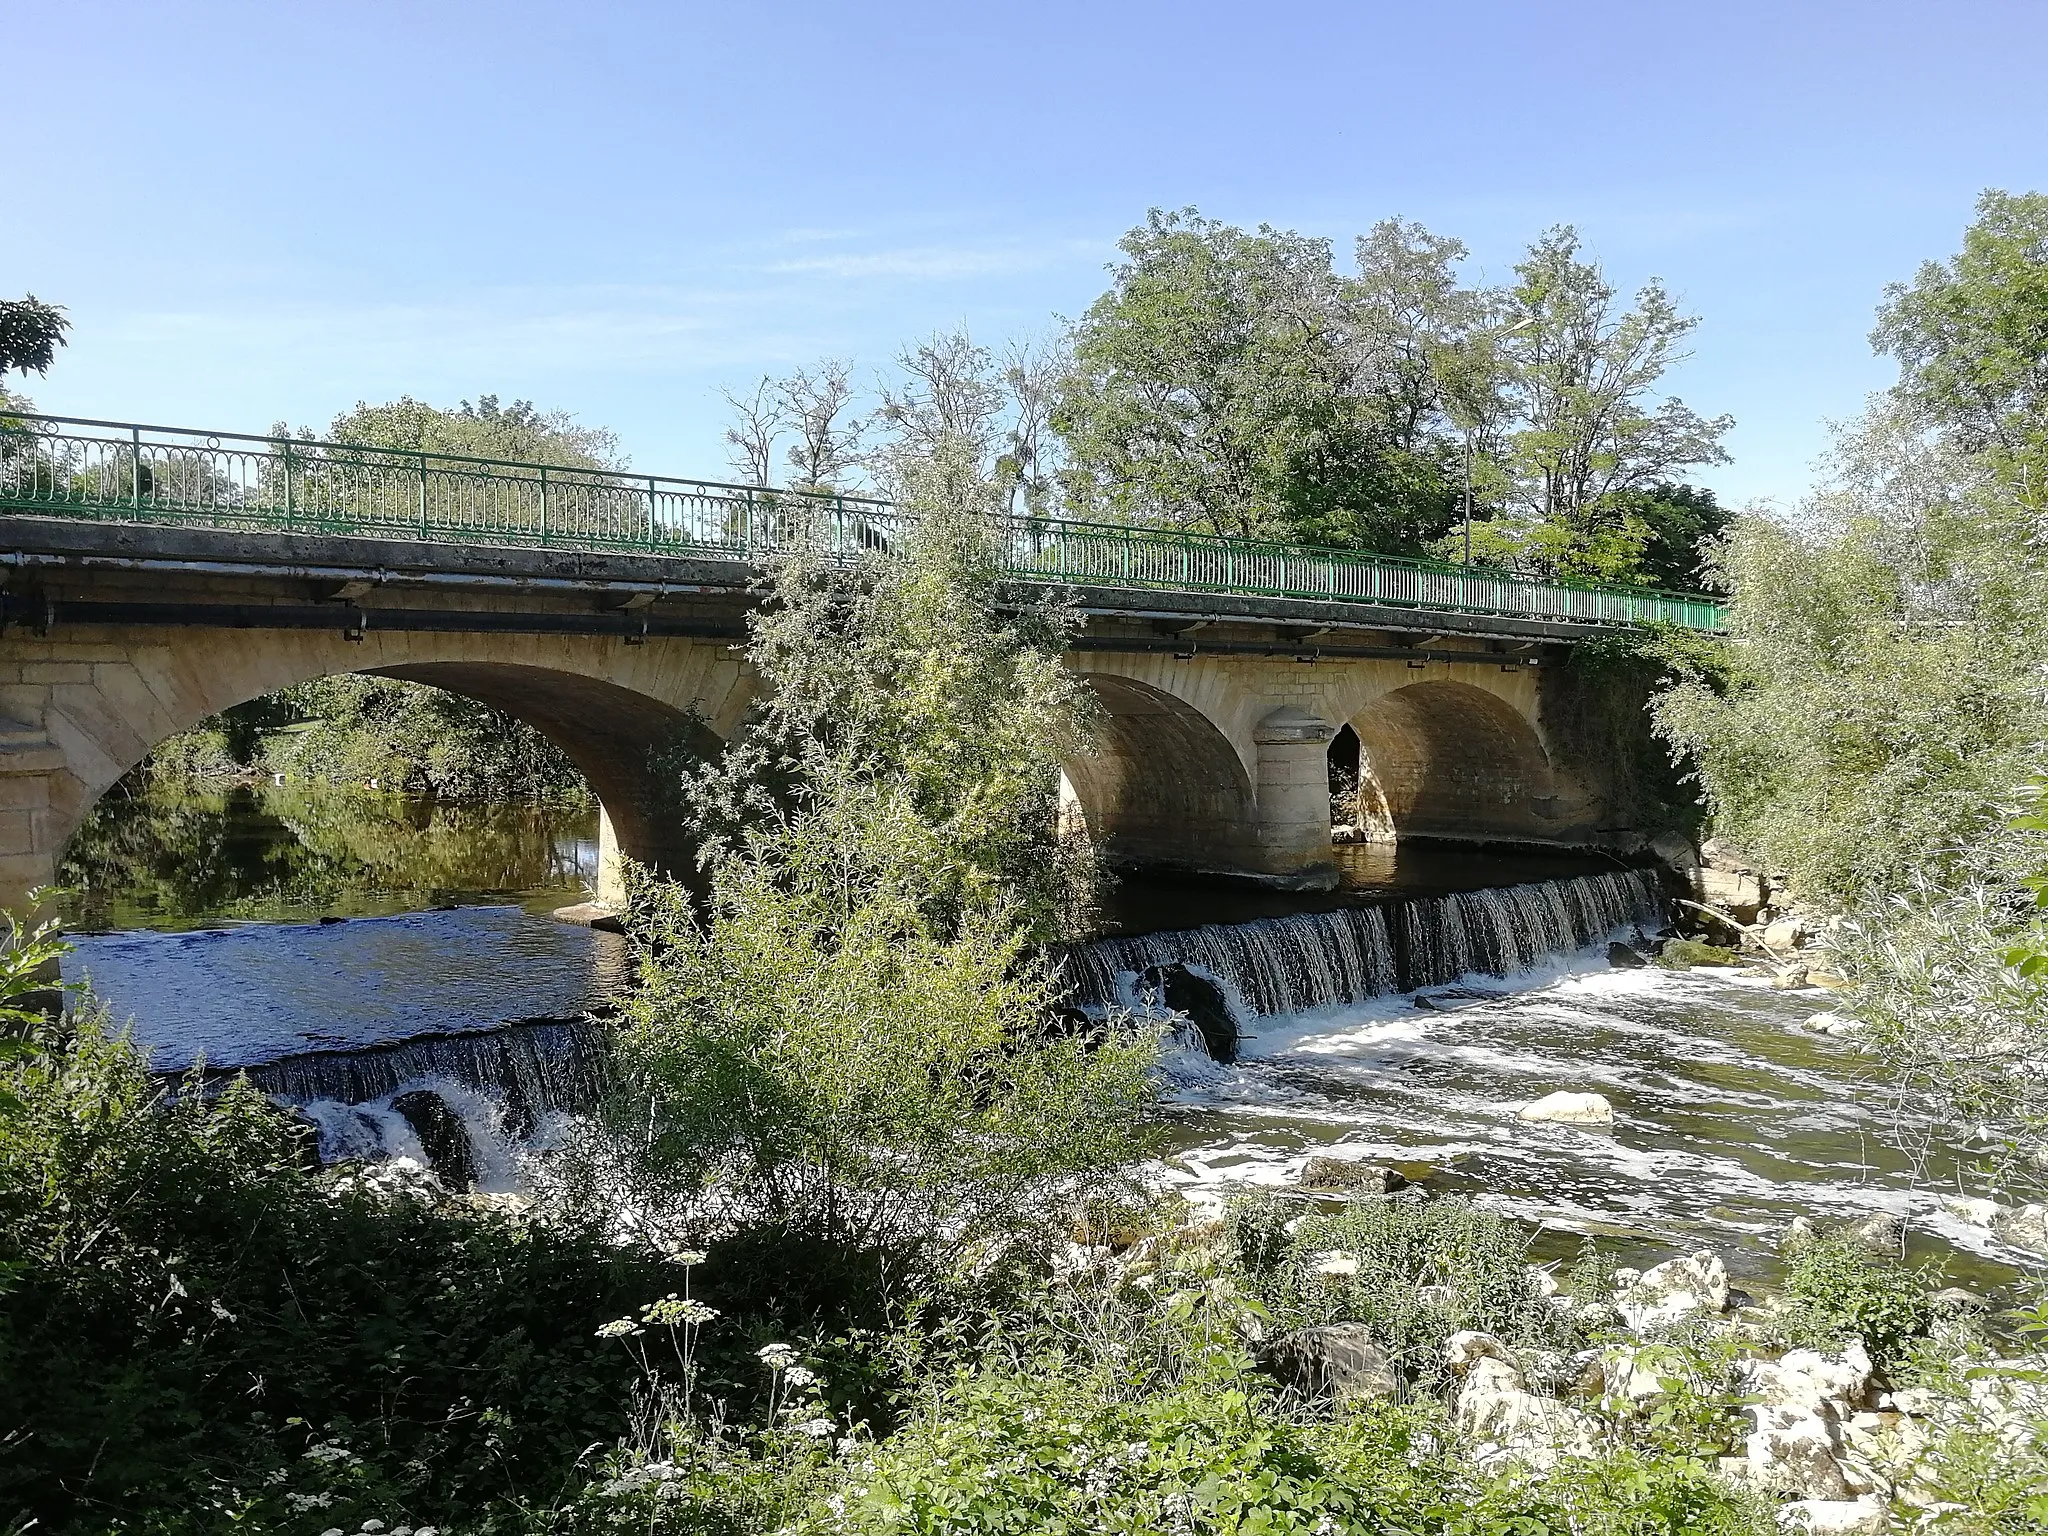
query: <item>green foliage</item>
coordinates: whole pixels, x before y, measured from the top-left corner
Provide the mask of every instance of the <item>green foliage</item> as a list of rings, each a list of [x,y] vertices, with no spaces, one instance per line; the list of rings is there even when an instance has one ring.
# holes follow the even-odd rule
[[[1194,213],[1154,211],[1120,243],[1127,260],[1076,329],[1071,371],[1052,417],[1072,461],[1066,488],[1075,511],[1119,520],[1189,523],[1218,533],[1256,535],[1395,552],[1414,551],[1448,524],[1456,504],[1446,446],[1415,431],[1434,402],[1433,380],[1409,368],[1401,381],[1429,391],[1420,402],[1373,396],[1352,386],[1358,364],[1348,332],[1363,298],[1334,274],[1329,243],[1264,226],[1252,235]],[[1449,291],[1448,265],[1463,249],[1447,243],[1416,255],[1408,289]]]
[[[1459,520],[1468,482],[1477,520],[1470,535],[1474,560],[1572,579],[1693,586],[1699,544],[1723,519],[1710,494],[1672,482],[1689,467],[1720,462],[1728,418],[1704,419],[1675,399],[1649,400],[1694,324],[1653,281],[1626,311],[1568,227],[1546,232],[1517,268],[1518,282],[1498,291],[1462,287],[1456,272],[1466,247],[1412,224],[1385,220],[1357,242],[1357,275],[1337,274],[1328,242],[1265,226],[1252,233],[1186,211],[1153,213],[1125,238],[1113,287],[1083,316],[1051,420],[1068,449],[1067,494],[1075,511],[1122,521],[1184,523],[1222,533],[1462,559],[1466,539]]]
[[[766,1228],[844,1254],[872,1254],[885,1292],[907,1296],[973,1254],[988,1258],[1057,1239],[1061,1212],[1118,1178],[1118,1170],[1143,1150],[1156,1040],[1147,1033],[1093,1040],[1050,1031],[1050,982],[1013,931],[977,914],[950,937],[932,936],[901,889],[815,891],[833,855],[799,832],[783,860],[767,853],[726,862],[718,873],[709,916],[700,921],[680,891],[645,897],[634,922],[646,942],[641,987],[626,1004],[613,1123],[636,1198],[680,1234],[733,1226]]]
[[[672,1286],[664,1265],[591,1234],[395,1194],[333,1188],[307,1170],[299,1129],[242,1082],[209,1099],[194,1084],[164,1085],[125,1040],[107,1038],[93,1015],[36,1027],[28,1051],[0,1067],[15,1106],[0,1114],[0,1258],[9,1282],[0,1326],[0,1518],[35,1517],[49,1531],[206,1531],[241,1524],[308,1535],[349,1519],[460,1522],[464,1531],[527,1531],[519,1509],[574,1487],[577,1456],[616,1437],[634,1373],[616,1346],[594,1336],[599,1323]]]
[[[406,396],[380,406],[362,402],[334,418],[326,433],[329,441],[403,450],[421,450],[527,463],[539,463],[589,469],[624,468],[616,436],[607,430],[580,426],[569,412],[541,412],[530,401],[518,400],[502,407],[496,395],[481,395],[475,405],[465,399],[453,410],[440,409]]]
[[[1913,1342],[1926,1334],[1934,1320],[1928,1275],[1873,1256],[1859,1245],[1852,1231],[1823,1232],[1796,1244],[1787,1255],[1780,1310],[1773,1325],[1791,1347],[1833,1348],[1860,1337],[1881,1369],[1894,1368],[1905,1360]]]
[[[231,708],[158,745],[145,764],[150,778],[173,783],[215,782],[253,775],[283,775],[290,781],[361,785],[461,799],[585,794],[583,779],[561,750],[529,724],[477,700],[410,681],[357,674],[338,674],[299,684]]]
[[[950,932],[975,913],[999,913],[1035,940],[1059,937],[1085,913],[1093,867],[1056,833],[1060,766],[1089,749],[1092,696],[1060,659],[1075,619],[1054,597],[1024,603],[1002,584],[993,518],[1006,492],[980,477],[972,445],[946,440],[933,454],[903,468],[908,502],[921,519],[900,547],[852,567],[795,556],[777,566],[769,599],[753,616],[749,659],[764,688],[756,713],[724,755],[685,782],[685,796],[713,868],[728,857],[804,869],[811,894],[850,913],[879,885],[910,902],[934,933]],[[803,845],[831,851],[816,859]]]
[[[1282,1328],[1337,1322],[1364,1322],[1409,1376],[1431,1391],[1443,1388],[1443,1346],[1451,1334],[1468,1329],[1484,1331],[1512,1345],[1570,1349],[1583,1342],[1580,1325],[1542,1295],[1529,1266],[1529,1235],[1509,1221],[1457,1199],[1355,1201],[1336,1211],[1302,1215],[1289,1235],[1281,1225],[1299,1214],[1269,1195],[1237,1202],[1227,1223],[1247,1287]],[[1327,1261],[1333,1254],[1350,1273],[1333,1273]]]
[[[463,799],[584,793],[582,778],[560,749],[528,724],[480,702],[440,689],[395,679],[340,673],[285,690],[283,704],[299,716],[300,728],[265,735],[257,767],[287,777],[329,782],[378,782],[382,787]]]
[[[1992,449],[2009,470],[2048,460],[2048,194],[1986,191],[1977,203],[1977,218],[1966,231],[1962,251],[1949,261],[1924,264],[1912,283],[1888,286],[1872,341],[1901,364],[1900,394],[1930,418],[1950,426],[1970,448]]]
[[[944,445],[912,475],[925,518],[907,545],[852,572],[794,560],[779,568],[750,653],[765,692],[753,727],[684,785],[705,838],[710,894],[701,906],[675,887],[649,886],[635,902],[643,985],[627,1004],[611,1142],[590,1177],[627,1181],[634,1203],[679,1232],[758,1229],[873,1261],[884,1294],[907,1297],[968,1259],[994,1265],[1052,1241],[1067,1210],[1113,1184],[1144,1147],[1156,1034],[1117,1026],[1085,1038],[1055,1026],[1052,981],[1026,943],[1058,931],[1072,869],[1055,836],[1057,764],[1083,740],[1079,686],[1058,661],[1064,621],[1055,609],[1004,610],[985,516],[992,490],[975,476],[972,455]]]
[[[892,1437],[852,1460],[843,1489],[802,1528],[819,1532],[1057,1532],[1320,1533],[1439,1532],[1452,1536],[1561,1536],[1565,1533],[1760,1536],[1774,1527],[1762,1502],[1735,1491],[1698,1458],[1624,1440],[1590,1460],[1566,1461],[1551,1473],[1476,1470],[1434,1404],[1367,1404],[1331,1413],[1289,1398],[1207,1321],[1197,1291],[1130,1292],[1085,1328],[1076,1319],[1092,1305],[1081,1294],[1039,1334],[998,1337],[981,1360],[930,1390],[915,1417]],[[1162,1330],[1178,1337],[1178,1348],[1158,1351],[1151,1341]]]
[[[71,325],[62,307],[48,304],[30,294],[19,300],[0,301],[0,377],[12,371],[45,373],[55,360],[56,348],[65,344],[65,333]]]

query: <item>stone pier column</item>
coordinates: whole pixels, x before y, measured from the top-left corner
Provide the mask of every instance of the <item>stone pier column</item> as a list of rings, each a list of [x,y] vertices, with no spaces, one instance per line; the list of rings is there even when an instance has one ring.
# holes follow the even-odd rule
[[[64,753],[39,729],[0,720],[0,907],[22,918],[30,917],[28,891],[54,882],[61,852],[53,809],[52,787],[66,768]]]
[[[1336,729],[1330,723],[1294,706],[1283,706],[1262,717],[1253,735],[1258,757],[1256,852],[1261,870],[1301,889],[1328,889],[1335,885],[1339,874],[1331,857],[1327,746]]]

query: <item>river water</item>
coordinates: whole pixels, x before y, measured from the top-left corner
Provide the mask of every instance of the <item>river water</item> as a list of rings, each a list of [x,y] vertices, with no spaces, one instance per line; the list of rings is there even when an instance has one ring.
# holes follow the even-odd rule
[[[1537,1224],[1559,1254],[1587,1233],[1615,1239],[1633,1262],[1705,1245],[1726,1251],[1736,1272],[1769,1276],[1768,1235],[1794,1216],[1908,1215],[1915,1252],[1943,1253],[1962,1279],[1995,1284],[2013,1258],[1984,1233],[1950,1220],[1883,1135],[1889,1110],[1856,1047],[1800,1028],[1828,999],[1734,972],[1613,968],[1608,943],[1638,939],[1657,922],[1647,883],[1604,860],[1451,848],[1342,848],[1343,889],[1311,898],[1166,881],[1125,881],[1104,904],[1104,932],[1129,935],[1218,923],[1200,936],[1105,942],[1099,983],[1129,985],[1161,943],[1206,976],[1238,968],[1232,996],[1247,1037],[1229,1067],[1188,1048],[1173,1060],[1166,1176],[1199,1204],[1246,1185],[1288,1185],[1318,1152],[1385,1162]],[[590,1028],[515,1021],[575,1018],[617,992],[628,975],[622,941],[546,915],[582,898],[595,872],[594,810],[576,805],[457,806],[386,796],[243,789],[220,795],[162,794],[110,799],[74,843],[67,872],[79,949],[67,964],[151,1050],[159,1068],[256,1065],[258,1083],[309,1108],[329,1155],[425,1151],[417,1124],[392,1108],[410,1089],[433,1088],[469,1123],[484,1184],[517,1182],[519,1139],[590,1083]],[[1519,1105],[1559,1089],[1600,1091],[1618,1110],[1612,1131],[1520,1122]]]

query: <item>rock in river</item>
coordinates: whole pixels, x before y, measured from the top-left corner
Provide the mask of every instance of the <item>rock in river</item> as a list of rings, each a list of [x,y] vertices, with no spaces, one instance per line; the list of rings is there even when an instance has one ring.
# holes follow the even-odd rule
[[[465,1190],[474,1185],[477,1175],[476,1154],[464,1122],[440,1094],[422,1088],[397,1095],[391,1102],[392,1109],[405,1119],[418,1139],[433,1173],[451,1190]]]
[[[1611,1103],[1598,1093],[1559,1091],[1522,1106],[1517,1115],[1523,1121],[1597,1125],[1612,1125],[1615,1117]]]

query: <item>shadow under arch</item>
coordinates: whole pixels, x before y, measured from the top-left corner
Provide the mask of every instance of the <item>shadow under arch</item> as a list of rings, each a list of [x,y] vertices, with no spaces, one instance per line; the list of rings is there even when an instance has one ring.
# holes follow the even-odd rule
[[[670,787],[659,774],[656,758],[681,748],[700,756],[716,756],[724,744],[697,716],[641,692],[587,675],[519,664],[467,661],[430,661],[367,669],[365,673],[429,685],[478,700],[534,727],[569,758],[599,802],[601,813],[601,883],[612,873],[617,852],[666,874],[686,875],[694,869],[694,852],[681,830]],[[600,897],[616,901],[621,892],[600,889]]]
[[[1095,752],[1066,765],[1066,773],[1094,843],[1110,863],[1230,869],[1245,866],[1254,847],[1255,795],[1239,755],[1220,729],[1193,706],[1149,684],[1113,674],[1081,672],[1102,710]]]
[[[1546,837],[1554,830],[1548,812],[1555,798],[1551,766],[1537,731],[1515,707],[1482,688],[1454,681],[1426,681],[1399,688],[1379,698],[1350,721],[1361,751],[1361,803],[1370,820],[1384,820],[1383,829],[1397,836]]]

